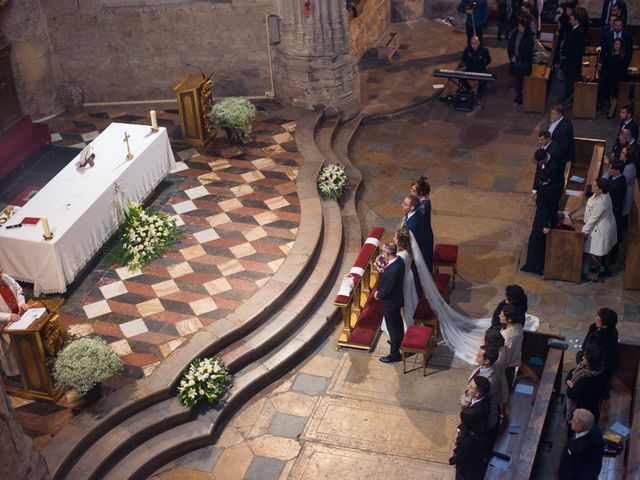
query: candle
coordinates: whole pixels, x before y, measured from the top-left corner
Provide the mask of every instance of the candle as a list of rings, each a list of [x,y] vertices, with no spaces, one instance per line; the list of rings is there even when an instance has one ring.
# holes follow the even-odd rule
[[[153,130],[158,130],[157,114],[155,110],[151,110],[150,112],[151,124]]]
[[[50,237],[52,236],[47,217],[46,216],[42,216],[41,219],[45,237]]]

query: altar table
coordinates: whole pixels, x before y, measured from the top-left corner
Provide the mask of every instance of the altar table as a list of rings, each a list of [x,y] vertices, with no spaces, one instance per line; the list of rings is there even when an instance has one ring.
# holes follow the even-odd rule
[[[34,284],[34,295],[45,293],[63,293],[76,276],[117,229],[123,220],[122,211],[130,202],[139,202],[146,198],[175,165],[166,129],[162,128],[156,133],[152,133],[150,126],[113,123],[91,142],[96,157],[94,167],[77,168],[82,152],[68,164],[0,229],[0,264],[6,273],[18,280]],[[26,217],[38,217],[47,216],[54,239],[47,241],[43,238],[42,220],[36,225],[24,225],[20,228],[6,229],[7,226],[19,223]],[[133,159],[126,160],[125,131],[129,136],[129,142]]]

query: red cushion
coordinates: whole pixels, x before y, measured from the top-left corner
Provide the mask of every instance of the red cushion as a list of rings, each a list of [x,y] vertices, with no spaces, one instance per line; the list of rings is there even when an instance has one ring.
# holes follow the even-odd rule
[[[370,346],[374,338],[377,334],[383,319],[383,306],[381,301],[374,298],[375,288],[370,294],[368,299],[351,334],[348,339],[349,343]]]
[[[449,288],[451,275],[445,273],[433,272],[432,275],[434,282],[435,282],[439,292],[442,294],[448,292]]]
[[[414,320],[431,320],[437,318],[435,314],[432,310],[426,299],[422,298],[419,302],[413,316]]]
[[[434,251],[434,262],[457,263],[458,250],[458,246],[450,244],[436,244]]]
[[[410,325],[405,333],[400,349],[406,349],[427,350],[433,334],[433,327],[423,326]]]

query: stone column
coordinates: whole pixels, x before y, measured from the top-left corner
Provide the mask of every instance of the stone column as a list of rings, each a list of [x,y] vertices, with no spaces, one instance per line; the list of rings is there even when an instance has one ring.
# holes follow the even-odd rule
[[[281,41],[275,46],[273,62],[276,97],[283,102],[310,108],[319,107],[348,119],[360,111],[360,86],[357,65],[350,53],[351,40],[348,31],[348,18],[344,0],[309,0],[309,17],[305,12],[305,0],[277,0]]]

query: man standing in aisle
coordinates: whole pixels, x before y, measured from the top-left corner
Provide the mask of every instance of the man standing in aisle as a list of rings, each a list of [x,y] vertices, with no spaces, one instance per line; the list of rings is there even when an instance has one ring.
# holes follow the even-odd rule
[[[21,315],[30,308],[25,301],[22,291],[22,289],[14,279],[3,273],[1,265],[0,267],[0,326],[5,327],[11,323],[19,320]],[[7,334],[2,333],[0,336],[0,361],[5,373],[9,379],[15,382],[20,382],[19,371],[14,357],[11,351],[10,338]]]
[[[397,257],[397,245],[392,242],[386,242],[383,247],[383,251],[387,264],[384,270],[378,279],[375,294],[375,298],[382,301],[384,318],[390,338],[391,345],[390,354],[379,359],[384,363],[391,363],[401,361],[400,348],[404,335],[404,326],[401,313],[401,309],[404,305],[403,284],[405,269],[403,260]]]

